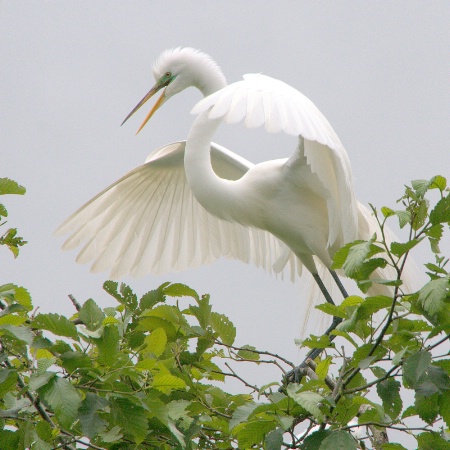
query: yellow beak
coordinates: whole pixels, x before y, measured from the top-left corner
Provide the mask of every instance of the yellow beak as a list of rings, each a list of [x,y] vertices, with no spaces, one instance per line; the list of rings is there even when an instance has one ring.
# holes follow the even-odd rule
[[[145,96],[135,107],[128,115],[122,123],[122,125],[139,109],[155,94],[162,88],[165,86],[157,82],[152,88]],[[143,122],[136,133],[138,134],[155,112],[165,101],[165,95],[164,90],[161,95],[153,107],[145,118]]]

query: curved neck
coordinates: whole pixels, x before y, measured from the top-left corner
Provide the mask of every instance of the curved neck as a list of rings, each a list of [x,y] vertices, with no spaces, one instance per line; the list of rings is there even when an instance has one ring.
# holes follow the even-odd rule
[[[222,120],[218,119],[212,120],[208,118],[208,111],[201,114],[196,118],[188,136],[186,144],[184,162],[185,170],[188,183],[195,197],[199,202],[207,211],[220,218],[227,220],[233,220],[234,213],[239,203],[237,192],[237,183],[234,181],[223,179],[216,175],[211,164],[210,144],[212,140],[212,137]]]

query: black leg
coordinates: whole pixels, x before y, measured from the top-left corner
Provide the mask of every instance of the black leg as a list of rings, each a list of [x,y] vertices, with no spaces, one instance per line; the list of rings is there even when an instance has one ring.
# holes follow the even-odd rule
[[[335,271],[330,269],[329,270],[335,282],[338,287],[344,298],[346,298],[349,296],[346,290]]]

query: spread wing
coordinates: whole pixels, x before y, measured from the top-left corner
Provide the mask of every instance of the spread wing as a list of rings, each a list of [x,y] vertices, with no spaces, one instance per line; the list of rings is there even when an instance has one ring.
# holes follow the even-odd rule
[[[298,147],[295,154],[291,156],[291,161],[305,157],[313,173],[316,173],[320,181],[329,193],[328,207],[329,221],[329,245],[332,245],[341,238],[345,241],[340,244],[356,239],[358,226],[357,205],[354,193],[350,162],[343,146],[330,124],[314,104],[305,96],[290,86],[278,80],[259,74],[249,74],[244,76],[244,80],[234,83],[203,99],[193,108],[192,113],[198,114],[209,110],[208,117],[212,119],[222,118],[227,124],[243,121],[245,126],[250,128],[264,125],[267,132],[276,132],[283,131],[289,134],[302,137],[304,141]]]
[[[271,234],[257,229],[246,228],[238,224],[223,221],[208,213],[195,199],[187,182],[184,170],[184,157],[185,141],[170,144],[156,150],[147,158],[146,163],[130,172],[100,193],[75,212],[56,230],[56,234],[70,234],[62,248],[67,250],[82,246],[76,261],[82,263],[92,262],[92,271],[109,270],[111,277],[118,278],[128,275],[139,276],[149,273],[159,274],[188,268],[211,262],[223,256],[252,263],[269,271],[281,272],[286,269],[292,278],[301,273],[301,264],[288,248]],[[221,177],[229,179],[239,179],[253,164],[220,146],[211,144],[211,159],[214,170]]]

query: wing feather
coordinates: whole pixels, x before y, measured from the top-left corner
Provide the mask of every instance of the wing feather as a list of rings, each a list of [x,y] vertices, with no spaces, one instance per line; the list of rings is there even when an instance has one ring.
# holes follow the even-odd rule
[[[267,232],[222,220],[210,214],[198,203],[188,185],[184,171],[184,154],[185,142],[178,142],[159,148],[149,156],[146,163],[130,172],[96,196],[73,214],[56,230],[56,234],[69,234],[63,249],[72,249],[82,246],[76,261],[83,263],[91,262],[92,271],[109,271],[112,278],[120,278],[127,275],[140,276],[149,273],[159,274],[188,268],[211,262],[221,257],[238,259],[247,263],[251,262],[271,272],[272,266],[279,258],[285,248],[284,244]],[[251,163],[218,145],[211,144],[211,160],[217,175],[230,179],[238,179],[251,167]],[[301,264],[291,252],[286,259],[285,265],[277,268],[276,272],[289,272],[292,279],[301,271]]]
[[[221,117],[225,122],[234,123],[242,119],[248,128],[263,125],[268,132],[276,132],[281,131],[304,138],[305,142],[303,153],[296,152],[291,158],[291,162],[304,156],[313,173],[316,173],[323,186],[327,191],[327,204],[329,219],[329,233],[328,246],[340,245],[356,239],[358,230],[357,203],[354,193],[350,162],[343,146],[330,124],[315,105],[305,96],[290,86],[278,80],[259,74],[247,74],[242,81],[232,84],[198,102],[191,112],[198,114],[209,110],[208,117],[216,119]],[[242,110],[245,105],[246,113]]]

